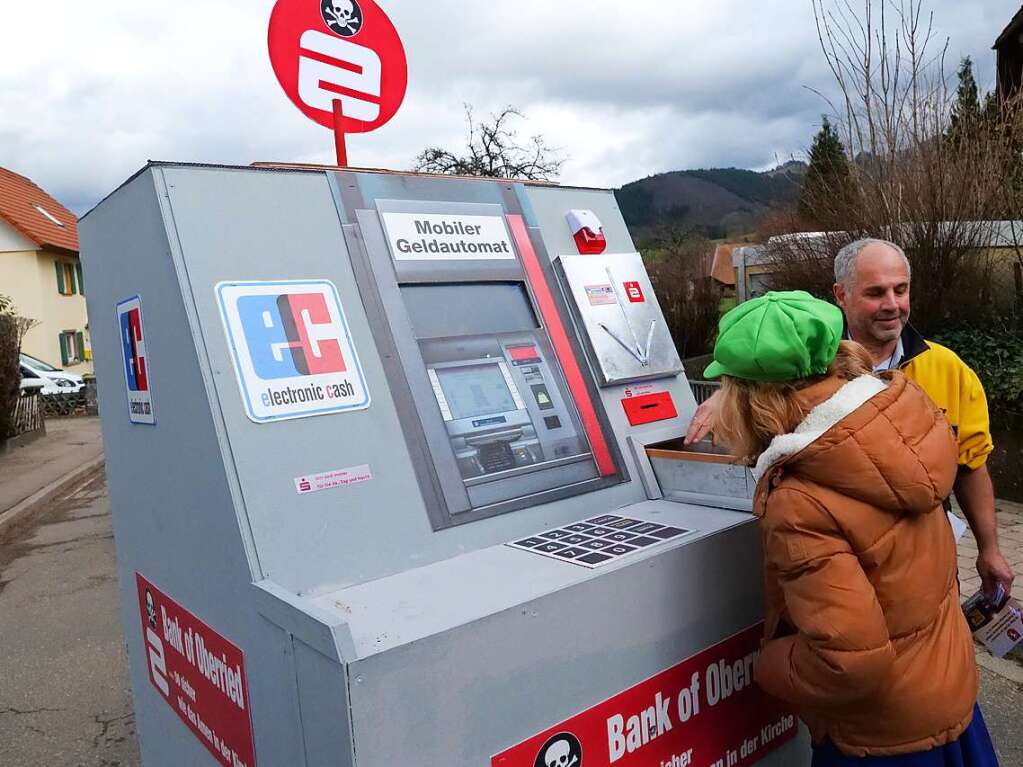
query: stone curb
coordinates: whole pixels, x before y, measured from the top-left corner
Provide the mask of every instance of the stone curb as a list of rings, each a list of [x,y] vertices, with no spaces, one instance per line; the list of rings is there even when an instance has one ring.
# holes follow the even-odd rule
[[[999,676],[1015,683],[1023,685],[1023,666],[1009,658],[998,658],[977,646],[976,651],[976,661],[978,665]]]
[[[55,480],[8,509],[0,512],[0,536],[35,508],[52,499],[69,489],[84,478],[93,473],[104,464],[105,457],[103,453]]]

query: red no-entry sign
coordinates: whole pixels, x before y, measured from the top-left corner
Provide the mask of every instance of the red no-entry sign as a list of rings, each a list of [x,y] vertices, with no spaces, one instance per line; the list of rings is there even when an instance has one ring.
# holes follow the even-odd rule
[[[334,129],[338,137],[339,164],[345,164],[343,134],[373,131],[388,122],[398,110],[405,96],[408,76],[405,52],[397,31],[385,12],[372,0],[278,0],[271,15],[268,32],[268,47],[272,66],[279,82],[291,101],[309,118],[326,127]]]

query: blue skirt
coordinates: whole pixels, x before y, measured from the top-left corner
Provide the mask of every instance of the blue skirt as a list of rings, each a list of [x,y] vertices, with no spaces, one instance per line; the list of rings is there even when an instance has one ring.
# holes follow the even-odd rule
[[[926,751],[896,756],[854,757],[844,755],[829,742],[814,747],[811,767],[998,767],[998,760],[979,707],[975,705],[973,721],[955,742]]]

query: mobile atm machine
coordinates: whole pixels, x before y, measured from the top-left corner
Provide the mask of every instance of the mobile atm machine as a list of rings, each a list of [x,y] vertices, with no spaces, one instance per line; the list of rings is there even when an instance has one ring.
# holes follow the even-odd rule
[[[808,765],[808,747],[791,712],[759,693],[751,678],[761,633],[762,578],[748,472],[722,456],[677,449],[695,403],[652,287],[611,192],[542,184],[299,166],[233,167],[149,164],[100,203],[80,224],[133,695],[143,764],[386,767],[397,765],[534,767]]]

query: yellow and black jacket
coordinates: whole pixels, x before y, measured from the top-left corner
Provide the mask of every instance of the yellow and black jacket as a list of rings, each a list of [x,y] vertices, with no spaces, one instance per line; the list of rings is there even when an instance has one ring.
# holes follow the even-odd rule
[[[957,434],[959,450],[958,465],[974,470],[984,465],[993,449],[988,410],[984,389],[976,373],[951,350],[932,341],[926,341],[908,323],[902,332],[903,356],[898,366],[908,377],[920,386],[943,413]]]

